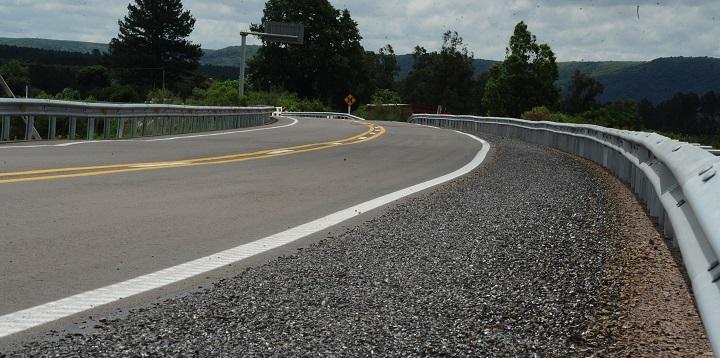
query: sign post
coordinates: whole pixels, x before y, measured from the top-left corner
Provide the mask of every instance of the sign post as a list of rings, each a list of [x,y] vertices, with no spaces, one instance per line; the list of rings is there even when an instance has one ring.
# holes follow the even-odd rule
[[[349,94],[344,100],[345,102],[348,106],[348,114],[351,114],[352,106],[353,105],[357,102],[356,98],[351,94]]]

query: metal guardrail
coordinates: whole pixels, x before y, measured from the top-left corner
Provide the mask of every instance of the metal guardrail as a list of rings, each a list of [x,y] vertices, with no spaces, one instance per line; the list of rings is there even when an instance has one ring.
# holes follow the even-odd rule
[[[359,120],[364,121],[365,119],[360,117],[345,113],[327,112],[283,112],[279,115],[285,115],[297,117],[316,118],[340,119]]]
[[[666,236],[674,240],[681,250],[683,261],[688,273],[698,308],[714,352],[720,354],[720,243],[720,158],[699,146],[674,140],[657,134],[613,129],[591,125],[580,125],[530,121],[506,118],[465,116],[431,115],[413,115],[409,120],[415,123],[467,131],[479,131],[553,147],[591,160],[603,166],[628,183],[644,201],[650,214],[658,218]]]
[[[75,139],[80,131],[88,141],[98,138],[109,139],[118,139],[126,137],[167,135],[240,128],[267,124],[272,121],[271,115],[275,107],[221,107],[133,104],[89,103],[49,100],[29,99],[8,99],[0,98],[0,142],[19,140],[32,140],[33,128],[42,128],[41,134],[47,133],[46,139]]]

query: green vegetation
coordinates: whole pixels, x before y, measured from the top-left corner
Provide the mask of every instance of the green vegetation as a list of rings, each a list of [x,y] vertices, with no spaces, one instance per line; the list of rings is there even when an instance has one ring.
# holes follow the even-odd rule
[[[700,97],[693,93],[678,93],[671,99],[655,105],[646,100],[640,102],[630,101],[617,101],[577,114],[570,114],[552,111],[545,107],[537,107],[523,113],[521,118],[537,121],[550,121],[564,123],[571,123],[592,124],[612,128],[652,131],[676,139],[696,143],[700,143],[720,148],[720,96],[711,91]]]
[[[0,74],[2,74],[7,84],[17,97],[22,93],[24,93],[24,87],[29,81],[29,67],[25,63],[15,60],[11,60],[0,67]]]
[[[430,52],[419,46],[415,49],[413,69],[402,83],[400,87],[402,96],[407,102],[429,107],[440,106],[446,111],[453,113],[477,113],[480,102],[480,98],[474,96],[474,89],[476,85],[472,63],[472,57],[460,36],[455,32],[448,31],[443,36],[443,44],[440,52]]]
[[[318,99],[327,104],[342,107],[342,100],[348,93],[352,93],[362,101],[367,101],[372,93],[367,85],[368,77],[364,69],[364,50],[360,43],[361,37],[357,25],[347,10],[341,11],[335,8],[326,0],[305,1],[287,0],[271,0],[266,3],[262,22],[273,21],[299,22],[305,25],[305,41],[303,45],[287,45],[265,41],[263,46],[249,63],[249,76],[257,90],[270,91],[280,88],[296,93],[303,99]],[[262,25],[253,25],[250,30],[263,31]]]
[[[604,86],[592,77],[577,70],[576,70],[572,77],[567,93],[567,95],[563,102],[564,109],[567,113],[574,114],[585,112],[597,106],[597,97],[601,95],[604,91]]]

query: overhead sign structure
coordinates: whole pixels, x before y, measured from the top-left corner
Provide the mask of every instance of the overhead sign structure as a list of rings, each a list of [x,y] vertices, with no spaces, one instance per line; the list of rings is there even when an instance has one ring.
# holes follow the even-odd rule
[[[348,114],[351,114],[352,105],[354,105],[357,101],[357,99],[351,94],[349,94],[344,100],[345,102],[348,106]]]
[[[297,23],[267,22],[263,23],[266,35],[263,36],[263,40],[270,42],[277,42],[281,43],[302,45],[304,42],[304,25]]]
[[[263,41],[272,42],[301,45],[304,43],[304,25],[300,23],[264,22],[263,26],[266,32],[239,32],[242,38],[241,45],[241,61],[239,81],[239,93],[240,97],[244,97],[245,68],[246,66],[246,40],[248,35],[254,35],[260,37]]]

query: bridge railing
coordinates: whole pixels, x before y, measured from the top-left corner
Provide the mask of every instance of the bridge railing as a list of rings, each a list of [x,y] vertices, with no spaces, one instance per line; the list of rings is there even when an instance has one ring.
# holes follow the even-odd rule
[[[329,112],[282,112],[281,115],[285,115],[295,117],[316,118],[339,119],[360,120],[364,121],[365,119],[354,115],[345,113]]]
[[[268,124],[272,122],[273,107],[220,107],[138,104],[89,103],[51,100],[27,99],[8,99],[0,98],[0,142],[40,139],[69,139],[84,138],[88,140],[99,139],[117,139],[129,137],[167,135],[239,128]]]
[[[553,147],[572,154],[589,159],[601,165],[629,184],[645,203],[650,214],[658,219],[666,234],[679,246],[692,286],[698,307],[715,353],[720,351],[720,227],[720,158],[700,146],[674,140],[657,134],[614,129],[591,125],[562,124],[551,122],[537,122],[507,118],[437,115],[414,115],[409,120],[415,123],[466,131],[479,131]]]

